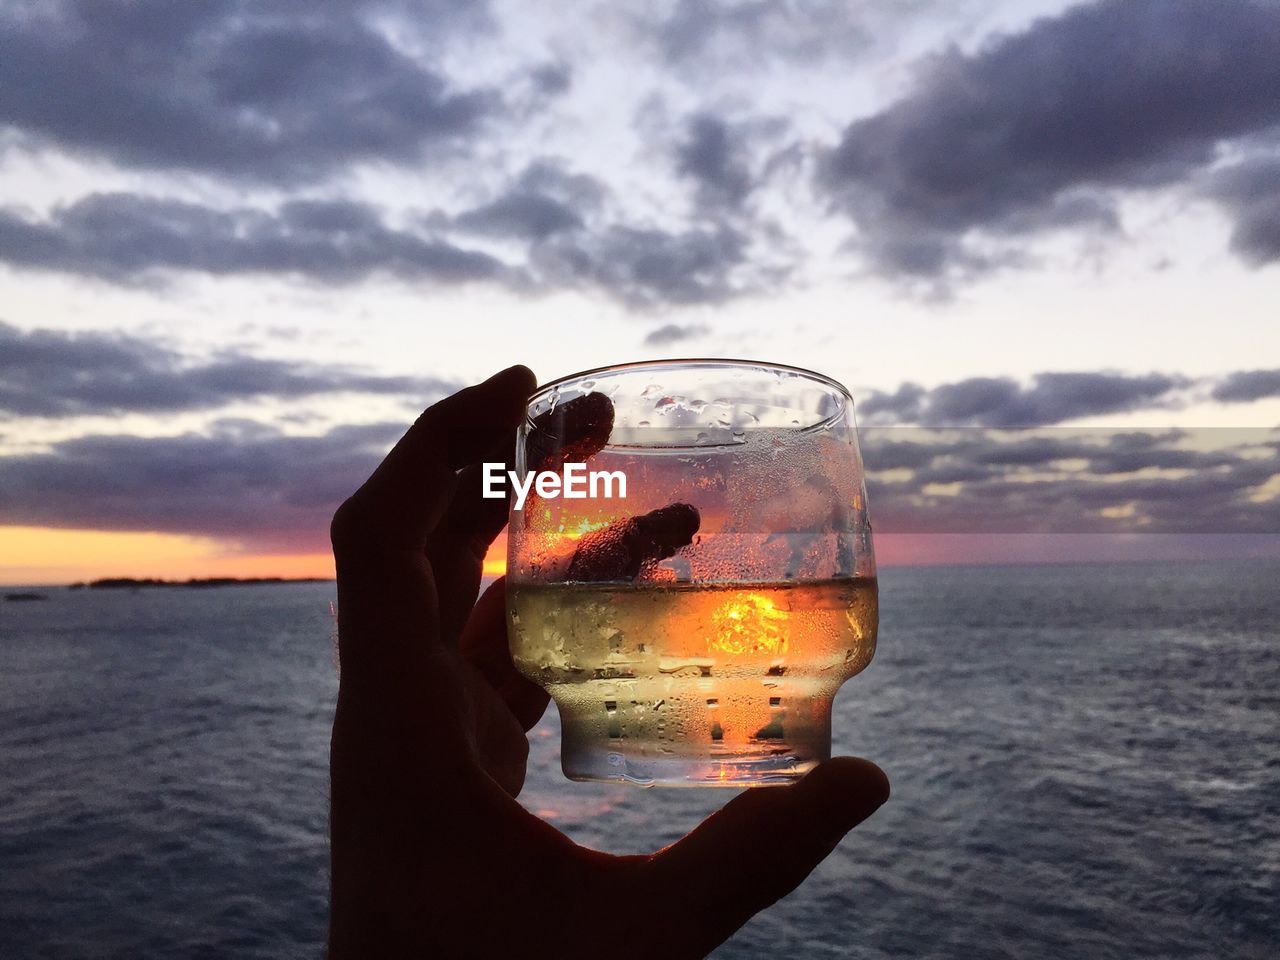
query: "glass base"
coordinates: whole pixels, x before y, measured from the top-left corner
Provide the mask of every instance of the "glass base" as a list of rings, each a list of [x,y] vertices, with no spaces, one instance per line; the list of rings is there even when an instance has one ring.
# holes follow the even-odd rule
[[[737,788],[791,783],[801,778],[826,757],[801,757],[787,751],[764,755],[727,754],[723,756],[703,757],[642,755],[599,744],[571,744],[565,741],[562,745],[562,766],[567,779],[583,782],[620,782],[646,787],[726,787]]]
[[[616,736],[606,725],[590,722],[593,712],[579,704],[568,710],[561,706],[562,732],[561,753],[563,773],[572,781],[619,782],[642,786],[714,787],[741,787],[795,782],[831,755],[830,699],[818,699],[810,702],[804,724],[797,717],[789,729],[768,730],[775,735],[728,742],[715,739],[692,740],[631,735]]]

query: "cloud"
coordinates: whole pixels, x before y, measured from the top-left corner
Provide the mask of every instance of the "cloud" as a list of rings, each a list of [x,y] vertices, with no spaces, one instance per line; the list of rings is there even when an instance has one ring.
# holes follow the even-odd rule
[[[464,231],[535,242],[545,240],[555,234],[578,230],[586,225],[585,217],[598,215],[608,195],[607,187],[591,176],[571,173],[558,161],[542,159],[531,163],[493,200],[442,220]]]
[[[644,339],[644,344],[652,346],[667,346],[687,340],[696,338],[706,333],[709,328],[698,324],[691,324],[683,325],[670,323],[658,327],[648,333]]]
[[[833,274],[820,267],[832,237],[819,209],[857,222],[856,244],[884,271],[933,283],[1031,259],[1023,236],[1045,230],[1120,232],[1119,199],[1126,190],[1179,184],[1210,197],[1233,220],[1233,248],[1252,264],[1275,261],[1280,207],[1270,129],[1280,124],[1280,8],[1257,0],[1101,0],[993,40],[967,54],[953,49],[930,60],[904,98],[853,120],[830,150],[815,150],[838,90],[814,99],[800,94],[876,46],[890,69],[901,63],[884,38],[911,34],[907,52],[946,35],[966,38],[1011,14],[928,0],[900,4],[674,0],[623,13],[591,4],[564,25],[529,27],[507,6],[500,24],[486,5],[436,0],[219,0],[175,5],[158,0],[50,0],[0,9],[0,143],[104,159],[112,166],[170,173],[145,191],[184,190],[184,200],[131,193],[93,193],[38,213],[0,210],[0,260],[20,269],[49,269],[133,284],[174,272],[281,275],[344,284],[382,273],[412,282],[484,282],[525,292],[569,288],[603,293],[635,309],[713,303]],[[428,178],[434,214],[412,209],[413,195],[385,178],[385,164]],[[391,212],[358,200],[296,200],[318,177],[333,195],[379,197]],[[541,150],[564,153],[594,175],[570,173],[561,159],[519,165]],[[227,185],[248,190],[245,199],[208,207],[189,198],[219,196]],[[1249,135],[1257,157],[1218,170]],[[855,86],[846,102],[866,103],[880,82]],[[73,166],[53,189],[57,197],[79,188]],[[600,29],[595,44],[581,45],[583,23]],[[233,183],[212,185],[189,173],[220,176]],[[467,169],[439,162],[462,151]],[[805,73],[773,76],[779,62]],[[603,99],[594,86],[623,84]]]
[[[745,269],[751,258],[751,239],[745,229],[709,217],[692,226],[660,225],[618,213],[617,198],[601,180],[571,171],[560,160],[545,158],[531,163],[489,202],[438,221],[466,230],[526,243],[527,262],[524,269],[536,289],[582,289],[602,292],[632,309],[724,302],[757,289],[758,282],[773,275],[759,263],[748,275]]]
[[[245,548],[270,552],[326,551],[329,519],[337,505],[360,485],[393,441],[404,431],[404,424],[380,424],[338,428],[318,437],[289,436],[264,427],[244,431],[233,425],[207,435],[191,434],[158,438],[112,435],[87,436],[59,443],[50,452],[0,458],[0,524],[130,531],[157,531],[224,538],[240,542]]]
[[[1157,433],[1069,430],[995,431],[979,428],[936,430],[912,427],[864,429],[863,455],[868,473],[869,500],[878,533],[1051,533],[1280,534],[1280,447],[1267,431],[1239,429]]]
[[[1162,374],[1133,375],[1103,372],[1049,372],[1037,374],[1025,385],[1011,378],[977,377],[940,385],[928,391],[916,384],[904,384],[892,393],[876,391],[858,404],[858,410],[872,422],[917,423],[932,426],[985,426],[994,427],[1050,425],[1073,419],[1170,405],[1178,392],[1192,383],[1188,378]]]
[[[285,274],[332,282],[350,282],[380,273],[407,279],[452,283],[490,279],[511,280],[509,269],[492,255],[452,245],[435,237],[388,226],[377,208],[351,200],[297,200],[286,202],[275,213],[247,208],[220,210],[188,202],[124,193],[97,193],[57,209],[42,219],[31,219],[0,209],[0,260],[14,266],[69,272],[120,282],[144,279],[164,271],[193,271],[219,275],[242,273]]]
[[[836,56],[844,58],[860,54],[873,44],[879,23],[871,18],[875,11],[864,4],[855,6],[840,0],[814,0],[804,3],[774,0],[733,0],[711,3],[700,0],[678,0],[673,4],[652,6],[647,13],[636,16],[635,25],[640,35],[654,44],[670,66],[696,70],[719,70],[758,66],[762,57],[774,57],[790,62],[810,62]]]
[[[723,120],[713,114],[701,112],[688,119],[685,139],[676,146],[677,171],[696,183],[698,206],[708,209],[726,208],[733,209],[740,207],[755,184],[744,160],[745,146],[740,135]]]
[[[260,274],[300,277],[327,283],[353,283],[378,275],[443,284],[488,281],[523,290],[578,288],[602,292],[633,308],[721,302],[749,291],[770,273],[753,269],[751,278],[737,275],[748,259],[748,236],[724,224],[673,230],[598,220],[588,227],[573,210],[544,190],[519,186],[490,203],[461,213],[455,221],[461,228],[525,242],[527,264],[511,266],[488,253],[463,247],[417,228],[390,226],[378,208],[352,200],[289,200],[274,211],[248,208],[221,210],[189,202],[124,193],[93,194],[36,219],[0,209],[0,261],[11,266],[72,273],[120,283],[144,282],[182,271],[215,275]],[[447,215],[417,218],[427,231],[455,226]],[[584,210],[599,203],[582,183]],[[536,184],[550,178],[542,171],[521,181]],[[569,177],[570,182],[596,183],[587,177]]]
[[[558,236],[532,249],[531,264],[547,284],[563,287],[583,286],[603,289],[632,308],[719,303],[754,289],[752,282],[738,274],[748,260],[749,238],[738,229],[723,225],[674,230],[614,224],[587,235]]]
[[[1213,398],[1221,402],[1248,402],[1268,397],[1280,396],[1280,369],[1242,371],[1231,374],[1218,383],[1212,391]]]
[[[928,393],[924,388],[916,384],[908,382],[902,384],[892,393],[876,391],[857,402],[857,409],[861,416],[883,421],[909,423],[916,422],[920,419],[922,408]]]
[[[573,83],[573,69],[569,64],[562,62],[555,62],[541,65],[532,71],[531,77],[537,90],[544,95],[554,96],[567,92]]]
[[[23,331],[0,321],[0,416],[64,417],[132,412],[161,413],[217,408],[233,402],[267,397],[294,398],[346,393],[402,395],[425,401],[453,391],[459,384],[432,378],[380,376],[340,366],[323,366],[264,359],[228,352],[211,360],[197,361],[161,344],[123,334],[73,333],[50,330]]]
[[[1256,158],[1231,165],[1214,172],[1211,178],[1209,192],[1235,220],[1230,243],[1234,251],[1248,262],[1259,265],[1280,261],[1280,157]]]
[[[1266,495],[1280,476],[1280,444],[1254,431],[1216,431],[1209,450],[1203,438],[1178,434],[1122,434],[1058,430],[1047,437],[972,429],[939,433],[917,428],[872,428],[863,439],[871,507],[878,533],[1280,533],[1280,497]],[[223,420],[206,433],[163,437],[93,435],[56,443],[48,451],[0,457],[0,523],[109,530],[149,530],[223,538],[260,551],[322,551],[327,549],[327,523],[337,504],[359,486],[406,425],[382,423],[337,428],[317,436],[292,436],[259,424]]]
[[[953,50],[932,60],[912,93],[881,111],[848,124],[838,145],[822,158],[819,187],[857,223],[863,248],[880,268],[890,273],[935,278],[980,271],[1002,263],[1013,251],[992,252],[974,241],[1084,223],[1115,227],[1114,192],[1182,182],[1214,160],[1219,143],[1280,125],[1280,6],[1255,0],[1216,3],[1205,0],[1102,0],[1032,24],[1025,32],[1000,38],[970,55]],[[1257,259],[1271,248],[1246,226],[1235,247]]]
[[[437,47],[451,33],[476,29],[488,19],[484,4],[237,0],[174,4],[165,0],[55,0],[38,5],[6,3],[0,18],[0,119],[30,141],[106,157],[122,165],[194,171],[232,177],[286,182],[321,175],[359,160],[413,162],[448,148],[501,110],[501,98],[495,89],[459,89],[424,57],[393,43],[378,23],[394,13],[400,30]]]
[[[512,192],[482,206],[464,212],[453,221],[458,227],[480,233],[514,236],[540,241],[553,234],[579,228],[584,224],[581,217],[567,205],[543,194],[532,192]]]

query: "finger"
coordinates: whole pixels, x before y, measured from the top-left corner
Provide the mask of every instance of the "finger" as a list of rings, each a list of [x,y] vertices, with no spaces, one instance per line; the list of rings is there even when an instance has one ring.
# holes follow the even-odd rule
[[[663,902],[674,928],[664,941],[690,944],[690,956],[703,956],[757,913],[794,889],[834,848],[847,832],[868,817],[889,798],[889,783],[884,773],[873,762],[842,756],[824,762],[794,785],[780,788],[761,788],[745,791],[684,838],[652,858],[640,868],[648,874],[645,885],[655,902]]]
[[[477,458],[484,449],[510,433],[524,413],[526,395],[535,379],[525,367],[513,367],[431,406],[406,433],[362,487],[334,515],[332,534],[338,577],[339,656],[346,682],[360,676],[376,681],[370,689],[395,686],[421,674],[423,651],[439,631],[435,589],[424,550],[428,533],[448,503],[456,484],[455,469]]]
[[[455,471],[474,462],[513,431],[524,415],[526,399],[536,380],[529,369],[517,365],[499,373],[480,384],[465,389],[428,408],[397,443],[367,481],[339,510],[333,525],[334,550],[340,564],[344,557],[408,548],[422,550],[433,527],[451,500],[457,480]]]
[[[644,564],[671,557],[680,547],[690,544],[700,525],[700,514],[693,505],[682,503],[674,503],[646,514],[614,522],[583,537],[568,565],[564,579],[572,581],[613,581],[634,579]]]
[[[601,449],[607,443],[614,425],[614,407],[609,397],[601,393],[591,393],[576,397],[541,414],[534,419],[529,435],[526,460],[530,470],[557,470],[567,462],[582,462]]]
[[[439,596],[440,628],[442,640],[447,644],[454,643],[463,630],[475,604],[483,574],[484,559],[490,546],[507,523],[508,496],[484,497],[483,463],[502,463],[504,472],[508,468],[514,444],[514,436],[505,438],[487,454],[483,462],[470,465],[461,471],[452,501],[429,538],[427,550]]]
[[[613,405],[604,394],[588,394],[569,401],[535,419],[529,434],[526,465],[530,471],[559,469],[566,462],[583,462],[608,443],[613,421]],[[484,497],[483,463],[476,463],[462,471],[457,492],[440,526],[457,538],[470,538],[486,549],[506,522],[508,498]],[[513,468],[515,436],[502,438],[490,451],[484,462],[501,462],[505,471]]]
[[[542,716],[549,701],[546,691],[521,675],[513,663],[509,647],[505,578],[500,578],[487,589],[475,606],[459,641],[459,649],[464,658],[471,662],[507,705],[525,731],[531,729]]]
[[[485,554],[508,520],[508,497],[485,497],[484,462],[501,462],[504,473],[513,467],[514,431],[489,450],[482,462],[469,465],[460,474],[452,502],[431,535],[428,551],[440,595],[441,633],[449,643],[462,631],[478,594]],[[607,444],[613,423],[613,405],[605,394],[588,394],[563,403],[536,418],[530,431],[526,463],[529,470],[559,469],[565,462],[583,462]]]

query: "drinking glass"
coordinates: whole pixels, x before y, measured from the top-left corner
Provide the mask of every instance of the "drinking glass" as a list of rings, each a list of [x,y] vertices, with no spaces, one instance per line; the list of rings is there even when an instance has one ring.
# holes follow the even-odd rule
[[[510,513],[507,595],[512,657],[519,671],[551,694],[561,714],[563,770],[570,779],[651,785],[740,786],[793,781],[831,754],[831,704],[839,686],[866,666],[875,650],[878,619],[876,571],[852,398],[837,381],[807,370],[750,361],[703,359],[633,363],[572,375],[541,388],[529,401],[526,420],[517,433],[515,476],[554,473],[581,497],[560,495],[550,480]]]

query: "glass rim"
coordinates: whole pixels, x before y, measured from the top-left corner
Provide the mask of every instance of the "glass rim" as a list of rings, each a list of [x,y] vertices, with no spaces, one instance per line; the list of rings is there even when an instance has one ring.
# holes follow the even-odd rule
[[[650,360],[642,360],[601,366],[565,375],[538,386],[526,401],[526,425],[532,427],[533,423],[528,411],[540,399],[551,392],[581,379],[608,374],[668,367],[719,366],[729,368],[754,368],[769,372],[782,372],[799,376],[830,389],[840,400],[839,408],[825,417],[799,428],[803,432],[819,429],[836,422],[843,416],[854,409],[855,401],[847,387],[832,377],[807,368],[770,361],[717,357],[684,357]]]

